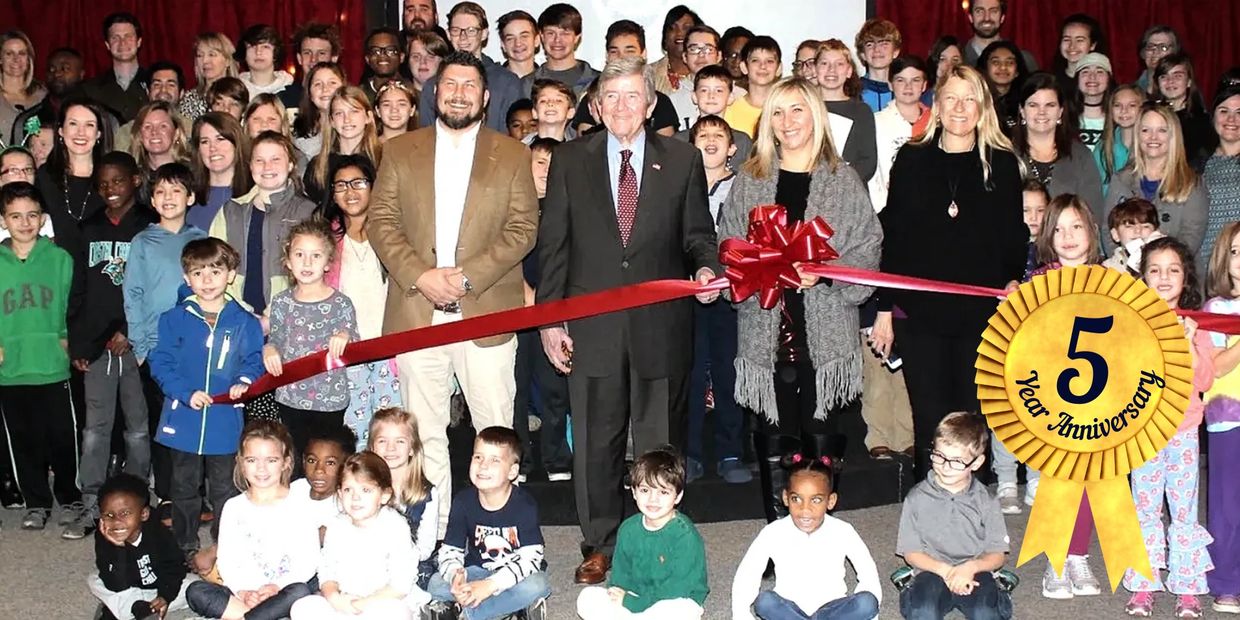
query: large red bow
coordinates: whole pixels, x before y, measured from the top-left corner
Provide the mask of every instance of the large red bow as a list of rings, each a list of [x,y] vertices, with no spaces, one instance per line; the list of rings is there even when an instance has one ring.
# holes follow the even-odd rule
[[[758,292],[760,307],[771,310],[778,303],[783,289],[799,287],[801,281],[793,264],[798,262],[819,263],[836,259],[840,255],[827,243],[834,232],[820,216],[806,222],[800,221],[788,226],[786,209],[780,205],[761,205],[751,210],[747,239],[728,238],[720,246],[720,261],[726,267],[725,276],[729,279],[733,302],[739,302]]]

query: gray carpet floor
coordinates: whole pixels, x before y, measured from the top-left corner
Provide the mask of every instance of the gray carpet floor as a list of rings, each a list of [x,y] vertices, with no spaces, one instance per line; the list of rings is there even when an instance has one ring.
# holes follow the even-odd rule
[[[85,580],[93,569],[93,546],[90,538],[78,541],[60,540],[58,528],[51,527],[40,533],[19,530],[20,512],[0,510],[0,618],[90,619],[97,605],[85,587]],[[734,569],[762,524],[756,520],[700,525],[710,563],[710,592],[706,607],[706,619],[727,619],[730,615],[730,587]],[[1040,582],[1045,560],[1038,558],[1015,570],[1022,582],[1014,594],[1015,618],[1121,618],[1127,595],[1123,591],[1065,601],[1051,601],[1040,597]],[[900,506],[894,505],[835,514],[853,525],[866,541],[885,581],[880,619],[899,618],[897,593],[884,577],[902,564],[893,554]],[[574,610],[577,587],[572,582],[572,572],[579,560],[580,534],[576,527],[544,527],[553,593],[548,606],[550,620],[569,620],[576,617]],[[1013,542],[1009,568],[1015,561],[1027,514],[1008,517],[1009,534]],[[1174,598],[1165,594],[1158,598],[1154,617],[1173,617]],[[1091,562],[1100,581],[1107,581],[1096,548]],[[1229,617],[1209,611],[1209,599],[1202,597],[1207,619]]]

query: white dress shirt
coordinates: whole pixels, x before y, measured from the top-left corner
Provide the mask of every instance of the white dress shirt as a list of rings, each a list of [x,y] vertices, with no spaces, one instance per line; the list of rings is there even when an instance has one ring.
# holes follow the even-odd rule
[[[476,123],[462,135],[453,135],[440,122],[436,122],[436,138],[434,176],[436,266],[440,268],[456,266],[456,256],[465,201],[469,187],[477,138],[481,123]]]

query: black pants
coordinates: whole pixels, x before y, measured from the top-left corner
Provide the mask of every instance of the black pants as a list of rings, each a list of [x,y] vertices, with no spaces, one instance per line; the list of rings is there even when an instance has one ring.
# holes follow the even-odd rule
[[[542,463],[547,473],[571,471],[573,455],[568,445],[566,433],[567,418],[569,411],[569,399],[567,377],[556,372],[544,353],[538,330],[519,332],[515,366],[516,380],[516,392],[514,404],[513,426],[526,448],[522,466],[523,472],[534,466],[529,460],[530,442],[528,420],[530,407],[535,385],[541,406],[538,411],[541,422],[540,447]]]
[[[204,581],[199,581],[189,585],[186,592],[187,603],[191,610],[200,615],[211,618],[220,618],[224,613],[233,594],[232,590],[224,586]],[[313,593],[311,589],[306,583],[297,582],[286,586],[277,593],[245,614],[246,620],[274,620],[288,617],[292,606],[298,600]]]
[[[172,462],[169,448],[152,440],[150,449],[151,459],[151,468],[154,480],[154,487],[156,495],[162,500],[169,500],[171,496],[172,474]],[[144,362],[139,368],[144,398],[147,404],[150,437],[156,437],[158,429],[165,396],[157,383],[151,375],[149,363]]]
[[[912,410],[916,453],[914,474],[919,481],[930,471],[929,453],[932,448],[934,433],[939,422],[949,413],[957,411],[979,411],[974,368],[981,339],[981,331],[969,336],[951,336],[920,328],[906,320],[898,320],[894,322],[895,341],[899,345],[904,364],[904,376]]]
[[[628,430],[631,423],[635,455],[669,443],[683,451],[687,408],[687,367],[666,377],[650,378],[641,376],[631,364],[630,354],[626,346],[620,353],[616,372],[606,376],[590,376],[575,372],[569,375],[568,382],[573,414],[573,478],[577,511],[584,539],[583,548],[610,555],[615,545],[617,530],[623,518],[625,457]]]
[[[734,398],[736,375],[734,364],[738,345],[737,311],[730,304],[722,300],[708,305],[694,304],[694,358],[690,378],[686,456],[701,461],[703,457],[703,427],[707,413],[705,400],[708,384],[714,393],[712,452],[715,461],[743,457],[743,419],[741,410]]]
[[[0,406],[3,410],[19,487],[25,499],[27,509],[51,510],[54,500],[64,506],[81,500],[81,493],[77,485],[77,472],[79,449],[75,411],[68,380],[49,384],[0,387]],[[48,481],[49,466],[54,475],[54,490]]]
[[[233,474],[236,460],[234,454],[220,455],[202,455],[168,449],[172,476],[169,498],[172,502],[173,531],[182,550],[188,552],[199,549],[199,531],[203,501],[201,486],[205,473],[207,484],[207,489],[215,515],[211,528],[212,539],[218,541],[218,529],[225,502],[238,493],[234,483]]]
[[[277,402],[280,420],[287,428],[293,441],[294,451],[292,479],[303,477],[302,457],[310,436],[318,429],[329,428],[333,429],[344,426],[344,409],[326,412],[297,409]]]

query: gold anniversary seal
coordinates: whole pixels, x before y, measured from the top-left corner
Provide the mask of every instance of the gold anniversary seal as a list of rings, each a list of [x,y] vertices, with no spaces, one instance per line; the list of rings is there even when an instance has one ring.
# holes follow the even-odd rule
[[[1182,326],[1169,306],[1142,282],[1117,271],[1098,266],[1061,268],[1033,278],[1002,302],[984,332],[975,368],[981,409],[997,438],[1020,460],[1043,474],[1018,558],[1018,566],[1044,552],[1057,572],[1062,572],[1083,492],[1088,496],[1113,592],[1127,567],[1151,577],[1151,570],[1126,475],[1160,451],[1175,433],[1189,400],[1192,376],[1190,348]]]

